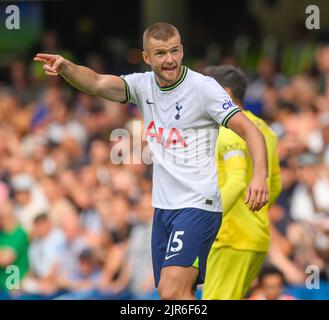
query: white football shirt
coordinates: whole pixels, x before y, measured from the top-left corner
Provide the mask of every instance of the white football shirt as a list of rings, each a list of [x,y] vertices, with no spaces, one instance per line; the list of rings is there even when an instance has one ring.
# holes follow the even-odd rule
[[[226,125],[229,119],[241,109],[236,107],[227,93],[214,79],[193,71],[183,66],[182,75],[176,83],[169,87],[160,87],[153,72],[138,73],[122,76],[126,83],[127,100],[138,106],[144,118],[145,134],[152,154],[153,166],[153,176],[152,207],[166,209],[176,209],[192,207],[210,211],[218,212],[222,211],[221,197],[218,185],[215,151],[219,125]]]

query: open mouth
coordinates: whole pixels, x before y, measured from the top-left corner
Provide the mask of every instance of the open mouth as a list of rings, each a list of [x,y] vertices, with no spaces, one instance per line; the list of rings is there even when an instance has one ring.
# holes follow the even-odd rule
[[[168,66],[166,67],[161,68],[165,71],[173,71],[177,69],[177,67],[175,66],[169,66],[171,67]]]

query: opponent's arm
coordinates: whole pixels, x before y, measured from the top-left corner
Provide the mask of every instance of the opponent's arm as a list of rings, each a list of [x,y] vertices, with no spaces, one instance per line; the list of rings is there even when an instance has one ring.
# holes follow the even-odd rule
[[[245,203],[249,203],[250,210],[257,211],[261,209],[269,200],[269,194],[266,180],[267,176],[267,168],[268,164],[267,159],[267,151],[264,137],[258,128],[242,113],[238,112],[228,121],[227,126],[246,141],[247,147],[252,160],[253,168],[253,175],[247,190],[245,201]]]
[[[85,93],[102,97],[111,101],[122,102],[126,101],[126,90],[124,80],[118,76],[98,74],[91,69],[87,67],[77,65],[59,55],[45,54],[39,53],[34,57],[34,61],[44,63],[43,67],[47,75],[54,76],[60,75],[73,86]]]

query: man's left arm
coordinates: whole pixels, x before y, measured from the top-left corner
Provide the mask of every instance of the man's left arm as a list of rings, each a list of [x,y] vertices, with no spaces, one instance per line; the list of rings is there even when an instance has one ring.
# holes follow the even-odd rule
[[[251,211],[258,211],[268,202],[269,198],[267,183],[266,181],[268,173],[268,164],[265,140],[261,132],[242,112],[238,112],[231,117],[225,125],[246,141],[247,147],[252,160],[253,168],[253,175],[246,193],[245,203],[249,203],[249,207]]]

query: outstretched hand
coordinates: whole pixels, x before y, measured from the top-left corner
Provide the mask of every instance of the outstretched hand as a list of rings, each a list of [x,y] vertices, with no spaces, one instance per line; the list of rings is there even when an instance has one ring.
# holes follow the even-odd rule
[[[59,55],[47,54],[39,53],[34,57],[34,61],[44,63],[43,68],[45,71],[47,75],[56,76],[60,75],[59,74],[60,67],[62,66],[65,59]]]

